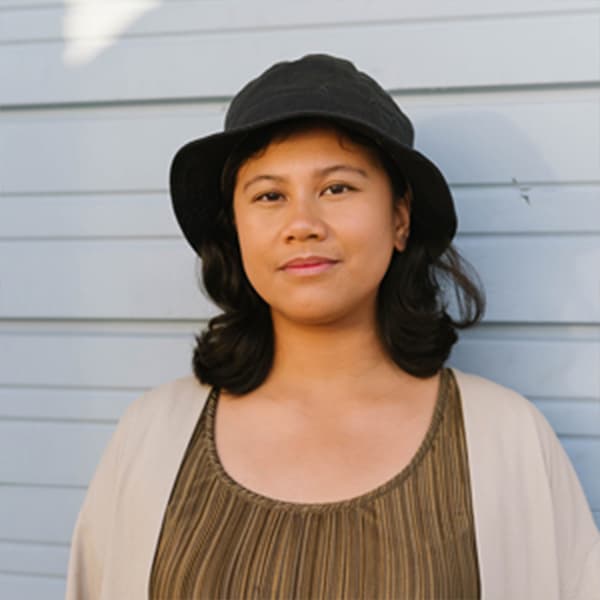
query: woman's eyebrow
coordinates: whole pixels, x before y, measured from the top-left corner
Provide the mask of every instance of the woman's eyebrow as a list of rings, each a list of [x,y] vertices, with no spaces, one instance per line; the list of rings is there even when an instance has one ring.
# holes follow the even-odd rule
[[[344,164],[337,164],[315,171],[315,175],[321,176],[326,175],[339,170],[352,172],[357,173],[363,177],[368,179],[368,175],[365,170],[355,166]]]
[[[365,178],[369,178],[367,172],[363,169],[351,165],[343,164],[337,164],[326,167],[322,169],[318,169],[313,172],[314,177],[320,177],[331,174],[332,172],[339,171],[348,171],[356,173]],[[244,184],[243,188],[244,192],[248,187],[257,182],[263,180],[281,182],[286,181],[287,177],[270,174],[261,174],[254,177]]]

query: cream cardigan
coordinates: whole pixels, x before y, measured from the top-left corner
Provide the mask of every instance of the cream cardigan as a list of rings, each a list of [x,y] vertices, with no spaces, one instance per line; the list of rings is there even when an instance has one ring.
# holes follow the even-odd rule
[[[600,600],[600,536],[576,473],[554,432],[540,411],[527,399],[513,391],[483,378],[453,369],[459,385],[465,424],[477,546],[483,600]],[[190,376],[149,391],[131,404],[120,421],[97,468],[80,511],[73,534],[67,581],[67,600],[135,600],[148,598],[149,578],[163,517],[178,470],[195,425],[209,392]]]

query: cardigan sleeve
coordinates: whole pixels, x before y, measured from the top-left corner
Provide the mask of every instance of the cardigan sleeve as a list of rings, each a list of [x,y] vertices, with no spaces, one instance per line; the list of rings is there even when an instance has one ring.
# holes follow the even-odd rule
[[[72,535],[67,577],[66,600],[97,600],[101,594],[105,553],[109,544],[111,528],[116,501],[119,459],[127,422],[131,416],[132,406],[130,406],[119,422],[109,441],[97,466],[80,509]]]
[[[561,598],[568,600],[600,600],[600,533],[595,523],[581,484],[569,458],[551,426],[535,405],[531,404],[533,414],[541,444],[552,496],[555,534],[557,542],[558,562],[560,566]]]

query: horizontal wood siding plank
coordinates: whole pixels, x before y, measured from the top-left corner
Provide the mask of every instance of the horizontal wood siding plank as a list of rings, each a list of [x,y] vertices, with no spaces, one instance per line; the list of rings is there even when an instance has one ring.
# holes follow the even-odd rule
[[[456,245],[480,274],[487,297],[486,320],[497,322],[545,322],[600,323],[600,235],[582,235],[575,237],[543,236],[539,237],[494,236],[490,237],[469,236],[459,239]]]
[[[187,141],[221,129],[225,103],[193,106],[93,109],[70,112],[6,113],[0,120],[0,173],[3,183],[0,194],[4,196],[92,193],[132,194],[141,197],[143,191],[167,193],[170,162],[177,149]],[[441,98],[433,104],[423,101],[402,102],[415,125],[417,136],[416,145],[437,163],[451,183],[464,186],[498,184],[510,186],[512,197],[524,201],[531,185],[547,182],[559,184],[600,181],[600,92],[583,94],[568,94],[546,99],[525,94],[509,95],[503,102],[488,96],[471,104]],[[61,140],[59,153],[55,142]]]
[[[2,490],[2,509],[0,513],[0,529],[3,541],[12,541],[38,543],[54,543],[69,544],[76,518],[85,495],[85,488],[38,487],[5,485]]]
[[[326,52],[347,57],[375,77],[388,89],[412,89],[544,84],[598,81],[600,69],[600,18],[595,14],[516,17],[512,19],[456,20],[441,22],[390,23],[281,29],[239,31],[163,36],[160,44],[153,38],[121,38],[119,29],[107,40],[107,36],[64,44],[60,41],[7,45],[0,57],[0,80],[12,82],[0,90],[0,103],[10,105],[168,98],[191,98],[232,95],[249,79],[277,60],[296,58],[308,52]],[[153,65],[153,77],[146,76],[148,64]],[[402,61],[405,56],[418,56],[419,60]]]
[[[579,478],[587,498],[589,504],[592,510],[596,510],[600,509],[600,478],[598,474],[600,467],[600,436],[592,439],[588,438],[573,438],[561,439],[561,442]]]
[[[20,11],[26,8],[28,10],[41,8],[46,9],[54,7],[61,7],[63,3],[61,0],[0,0],[0,10],[5,11],[7,14],[16,10]]]
[[[13,6],[10,10],[6,8],[0,28],[0,42],[19,42],[54,39],[82,39],[109,37],[116,32],[123,37],[189,32],[213,32],[221,30],[267,29],[360,23],[401,22],[420,20],[453,20],[461,18],[512,18],[533,13],[539,14],[595,12],[600,8],[595,1],[537,0],[518,1],[506,0],[501,6],[469,0],[455,0],[450,4],[427,0],[407,0],[400,6],[394,1],[381,1],[374,4],[364,0],[346,0],[341,11],[338,3],[324,3],[317,0],[308,0],[300,4],[283,4],[270,0],[255,0],[251,5],[217,0],[159,2],[155,0],[123,0],[111,3],[75,2],[62,4],[54,0],[30,2],[26,0],[0,0],[0,11],[7,4]]]
[[[1,332],[0,337],[0,385],[15,385],[80,386],[98,388],[148,388],[189,373],[193,346],[193,334],[176,332],[170,333],[128,333],[111,332],[108,327],[99,326],[94,333],[79,332],[50,334],[29,332],[17,333]]]
[[[4,115],[0,121],[0,169],[3,195],[61,192],[126,192],[138,194],[148,191],[166,191],[168,187],[168,173],[171,160],[177,149],[188,140],[221,128],[222,114],[216,105],[170,111],[145,108],[131,110],[63,112],[59,115],[49,113],[37,114]],[[56,139],[61,139],[58,153]]]
[[[42,387],[30,388],[8,387],[0,387],[0,418],[33,420],[100,421],[116,421],[122,413],[127,405],[140,394],[142,390],[72,389],[65,388],[51,389]]]
[[[598,376],[598,366],[600,362],[600,335],[588,339],[561,339],[550,332],[538,339],[521,338],[511,335],[509,327],[505,338],[480,337],[464,334],[459,343],[453,347],[450,364],[466,371],[475,373],[509,387],[528,397],[582,397],[600,399],[600,380]]]
[[[281,19],[287,19],[294,22],[318,23],[328,19],[345,20],[347,16],[336,3],[320,4],[315,0],[307,0],[303,5],[304,9],[292,4],[286,12],[275,0],[255,0],[251,8],[234,0],[169,0],[164,14],[181,14],[186,18],[208,12],[198,25],[202,26],[219,12],[225,24],[235,19],[238,24],[256,25],[267,19],[278,19],[268,22],[272,24],[281,24]],[[594,10],[598,8],[598,0],[505,0],[500,10],[495,4],[482,3],[477,0],[454,0],[451,5],[441,4],[435,0],[405,0],[399,18],[410,20],[416,18],[442,18],[481,15],[510,16],[516,14],[536,12],[544,13]],[[0,0],[0,10],[7,14],[25,12],[47,14],[47,11],[64,10],[66,4],[79,8],[80,0],[6,0]],[[367,0],[345,0],[344,5],[351,14],[362,15],[362,20],[392,15],[398,13],[397,3],[392,0],[383,0],[375,5],[370,4]],[[113,3],[135,8],[156,6],[156,0],[117,0]],[[92,6],[84,6],[83,9],[97,15],[98,11]],[[310,9],[320,7],[323,16],[318,16]],[[371,11],[365,14],[365,9],[370,7]],[[157,27],[166,25],[156,22]],[[178,26],[178,30],[186,28]]]
[[[66,568],[68,561],[69,547],[65,545],[32,543],[22,542],[21,543],[0,541],[0,573],[7,572],[18,574],[30,574],[62,577],[66,576]]]
[[[0,421],[0,481],[20,485],[25,484],[71,486],[87,486],[96,465],[114,429],[114,425],[107,425],[72,423],[51,423],[8,421]],[[28,440],[28,444],[23,444],[22,440]]]
[[[532,233],[600,233],[600,187],[596,185],[571,186],[567,185],[549,186],[514,185],[505,187],[489,188],[482,187],[455,189],[454,194],[459,221],[459,233],[513,234]]]
[[[180,237],[180,231],[176,223],[169,196],[166,192],[138,194],[45,195],[35,196],[0,196],[0,239],[115,237]]]
[[[3,285],[0,295],[0,318],[104,319],[207,319],[217,313],[217,309],[199,289],[197,281],[199,265],[191,249],[180,239],[114,239],[110,240],[70,240],[0,241],[0,275]],[[487,321],[571,322],[600,323],[600,235],[582,235],[576,236],[464,236],[457,240],[457,246],[480,274],[488,296]]]
[[[559,398],[547,399],[530,398],[544,414],[558,435],[563,436],[596,436],[600,439],[600,398],[576,399],[563,399]],[[600,469],[600,456],[598,456],[597,468]]]
[[[4,286],[0,294],[0,317],[29,318],[43,315],[53,318],[128,318],[135,319],[206,318],[216,313],[216,309],[201,292],[197,283],[197,258],[182,240],[158,240],[67,241],[0,242],[0,275]],[[35,298],[36,290],[43,290],[39,298]]]
[[[64,578],[56,577],[32,576],[16,574],[0,573],[0,597],[8,599],[12,599],[35,600],[39,599],[50,600],[64,600],[66,589],[66,583]]]

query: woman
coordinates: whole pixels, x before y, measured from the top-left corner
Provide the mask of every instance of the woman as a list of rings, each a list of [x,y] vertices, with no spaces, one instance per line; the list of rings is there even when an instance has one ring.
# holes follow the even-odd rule
[[[188,143],[175,155],[171,170],[171,194],[181,230],[203,261],[204,288],[223,311],[196,340],[193,375],[151,391],[131,405],[120,422],[91,483],[74,532],[68,582],[68,598],[576,598],[600,598],[600,537],[572,466],[547,421],[527,399],[493,382],[444,366],[459,329],[477,323],[484,308],[481,293],[451,245],[457,222],[448,186],[435,164],[413,149],[413,131],[409,120],[378,84],[347,61],[326,55],[309,55],[299,60],[276,64],[237,93],[229,109],[223,132]],[[460,318],[449,316],[445,292],[454,285]]]

